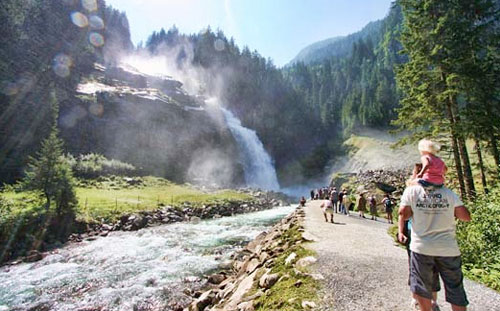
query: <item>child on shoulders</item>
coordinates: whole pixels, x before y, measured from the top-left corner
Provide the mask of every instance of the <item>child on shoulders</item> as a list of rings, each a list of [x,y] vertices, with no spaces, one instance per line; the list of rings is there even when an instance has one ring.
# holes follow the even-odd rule
[[[447,171],[447,167],[443,160],[437,156],[438,151],[440,150],[440,146],[436,143],[430,140],[426,139],[421,139],[418,145],[418,148],[421,155],[421,159],[422,165],[420,171],[414,171],[411,184],[415,184],[417,183],[425,187],[433,186],[434,187],[442,187],[444,184],[444,176]]]

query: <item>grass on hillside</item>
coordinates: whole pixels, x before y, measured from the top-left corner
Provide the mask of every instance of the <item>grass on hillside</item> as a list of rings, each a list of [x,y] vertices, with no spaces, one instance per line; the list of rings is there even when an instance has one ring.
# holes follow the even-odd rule
[[[224,201],[236,201],[252,199],[249,195],[230,190],[226,190],[212,193],[206,193],[188,186],[175,184],[164,179],[152,177],[146,177],[139,179],[140,183],[130,186],[119,177],[104,178],[99,181],[86,181],[80,184],[76,189],[78,201],[77,219],[88,222],[99,221],[112,221],[124,214],[142,211],[149,211],[157,209],[161,205],[181,206],[185,201],[196,207],[201,207],[202,205]],[[39,204],[43,201],[34,193],[7,191],[2,194],[6,199],[12,201],[10,213],[26,212],[26,209],[34,208],[33,204]]]

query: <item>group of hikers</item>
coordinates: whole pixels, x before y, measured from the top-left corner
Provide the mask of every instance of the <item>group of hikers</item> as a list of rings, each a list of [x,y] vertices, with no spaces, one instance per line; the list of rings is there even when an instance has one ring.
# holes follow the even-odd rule
[[[326,221],[328,222],[327,215],[330,215],[330,220],[333,224],[333,214],[338,213],[350,216],[350,210],[354,210],[356,206],[359,213],[359,217],[366,218],[365,213],[367,210],[367,204],[369,205],[369,209],[371,216],[371,220],[377,220],[378,212],[377,206],[383,205],[387,218],[388,223],[393,224],[393,219],[392,214],[395,203],[395,199],[391,197],[389,193],[386,193],[383,199],[378,203],[375,194],[368,196],[364,196],[369,192],[365,190],[359,192],[355,203],[353,198],[345,188],[338,192],[336,187],[333,186],[329,187],[325,187],[310,191],[311,200],[323,200],[321,206]],[[303,206],[307,200],[303,197],[302,197],[299,203]]]
[[[421,163],[415,164],[411,178],[407,181],[406,188],[400,198],[397,241],[406,246],[408,254],[409,274],[408,282],[412,295],[412,310],[433,311],[440,310],[437,301],[437,293],[440,289],[439,277],[444,284],[446,301],[450,303],[453,311],[464,311],[469,303],[464,288],[460,252],[456,238],[456,226],[455,219],[470,221],[471,217],[468,210],[458,196],[451,190],[444,186],[444,176],[447,170],[445,163],[437,156],[440,146],[431,140],[424,139],[419,142],[418,147],[421,157]],[[333,214],[339,212],[348,215],[353,204],[345,188],[339,194],[334,186],[311,191],[311,200],[323,200],[321,204],[326,222],[328,213],[333,224]],[[373,195],[367,198],[364,197],[367,191],[360,191],[356,202],[360,217],[364,217],[367,202],[369,202],[372,219],[376,220],[376,210],[377,202]],[[381,203],[386,207],[388,222],[392,224],[392,208],[396,201],[387,193]],[[302,196],[300,204],[304,205],[306,200]]]

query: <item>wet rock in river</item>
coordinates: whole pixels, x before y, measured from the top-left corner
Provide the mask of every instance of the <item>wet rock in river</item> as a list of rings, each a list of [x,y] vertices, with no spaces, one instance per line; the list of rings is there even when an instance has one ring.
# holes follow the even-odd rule
[[[212,284],[219,284],[223,282],[226,278],[226,275],[222,273],[217,273],[219,274],[213,274],[208,277],[208,282]]]
[[[43,254],[35,250],[30,250],[32,251],[29,251],[27,256],[24,259],[25,262],[35,262],[40,260],[43,259]]]

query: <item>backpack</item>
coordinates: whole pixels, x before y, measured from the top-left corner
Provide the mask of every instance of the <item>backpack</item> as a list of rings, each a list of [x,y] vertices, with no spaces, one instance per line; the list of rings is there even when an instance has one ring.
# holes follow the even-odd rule
[[[388,198],[385,202],[385,207],[387,208],[391,208],[392,206],[392,201],[389,199]]]
[[[332,191],[331,193],[332,199],[333,197],[332,201],[334,202],[338,201],[338,192],[336,191]]]

